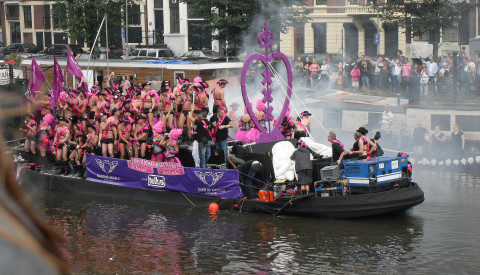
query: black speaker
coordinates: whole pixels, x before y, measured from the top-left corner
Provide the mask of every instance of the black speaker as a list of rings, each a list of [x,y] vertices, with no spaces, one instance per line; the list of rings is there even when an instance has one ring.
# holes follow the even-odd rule
[[[207,164],[214,164],[218,165],[225,164],[225,157],[223,149],[212,149],[210,158],[207,160]]]

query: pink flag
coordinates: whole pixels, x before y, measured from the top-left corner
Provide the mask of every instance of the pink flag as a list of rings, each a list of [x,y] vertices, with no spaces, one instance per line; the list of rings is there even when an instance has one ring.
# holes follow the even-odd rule
[[[67,58],[67,72],[72,75],[76,76],[79,81],[82,79],[83,75],[83,74],[80,67],[78,63],[75,59],[72,52],[70,51],[68,51]],[[82,89],[85,89],[83,90],[88,91],[88,85],[85,81],[83,82],[82,83]]]
[[[54,55],[54,63],[53,82],[52,91],[53,95],[50,99],[50,107],[53,112],[55,105],[59,97],[62,90],[62,86],[64,81],[65,81],[62,70],[60,66],[57,61],[56,57]]]
[[[33,56],[32,55],[31,72],[29,83],[25,96],[29,99],[32,94],[32,93],[36,91],[41,87],[45,80],[45,75],[44,75],[42,70],[38,64],[37,63]]]

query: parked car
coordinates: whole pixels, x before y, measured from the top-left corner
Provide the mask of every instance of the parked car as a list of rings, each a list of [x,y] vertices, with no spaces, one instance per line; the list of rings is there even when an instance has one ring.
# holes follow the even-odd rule
[[[39,50],[37,46],[33,44],[26,44],[18,43],[14,43],[4,48],[3,53],[6,55],[16,52],[21,53],[38,53]]]
[[[6,47],[6,45],[4,43],[0,41],[0,51],[3,52],[3,51]]]
[[[225,62],[227,61],[227,57],[222,55],[215,51],[211,50],[191,50],[182,55],[181,58],[182,60],[189,61],[195,61],[199,63],[208,62]],[[238,61],[237,57],[229,57],[229,61]]]
[[[135,60],[158,60],[162,59],[165,60],[170,60],[175,58],[173,51],[167,48],[140,48],[132,51],[130,55],[130,59]],[[124,59],[127,56],[123,56]]]
[[[53,44],[49,46],[42,52],[47,55],[52,55],[54,54],[58,56],[67,56],[68,51],[72,51],[75,57],[79,54],[84,53],[83,49],[80,46],[72,44]]]
[[[96,51],[92,53],[92,55],[91,59],[100,60],[106,60],[107,56],[107,53],[103,52],[98,52]],[[90,56],[90,53],[86,52],[81,54],[76,57],[76,60],[88,60]],[[114,60],[123,60],[123,58],[115,54],[109,53],[108,58]]]
[[[109,48],[109,52],[116,55],[120,56],[124,55],[124,52],[122,48],[114,46],[110,47]],[[106,47],[97,47],[93,50],[96,52],[100,52],[104,53],[108,50],[107,49]]]

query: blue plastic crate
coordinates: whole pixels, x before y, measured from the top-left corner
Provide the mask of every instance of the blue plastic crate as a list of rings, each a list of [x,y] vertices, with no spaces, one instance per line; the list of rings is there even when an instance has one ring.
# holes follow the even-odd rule
[[[402,178],[402,172],[408,165],[407,157],[391,157],[384,156],[362,160],[356,160],[352,161],[348,160],[344,162],[345,170],[345,174],[350,186],[369,186],[373,184],[381,184],[396,181]]]

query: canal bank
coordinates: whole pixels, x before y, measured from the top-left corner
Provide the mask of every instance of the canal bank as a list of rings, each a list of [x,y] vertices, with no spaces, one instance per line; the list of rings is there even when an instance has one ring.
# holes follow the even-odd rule
[[[393,96],[383,96],[364,94],[338,90],[331,90],[319,92],[307,89],[298,89],[297,93],[301,94],[302,102],[316,116],[312,119],[313,127],[321,127],[321,125],[327,129],[340,132],[348,132],[352,133],[361,126],[365,126],[371,133],[380,128],[382,113],[385,109],[385,105],[389,105],[394,117],[392,127],[395,135],[404,123],[408,129],[412,131],[419,122],[431,133],[437,125],[447,137],[453,132],[453,127],[457,124],[461,125],[467,141],[476,144],[480,142],[480,99],[475,97],[457,102],[434,101],[430,98],[417,104],[409,104],[407,99]]]

